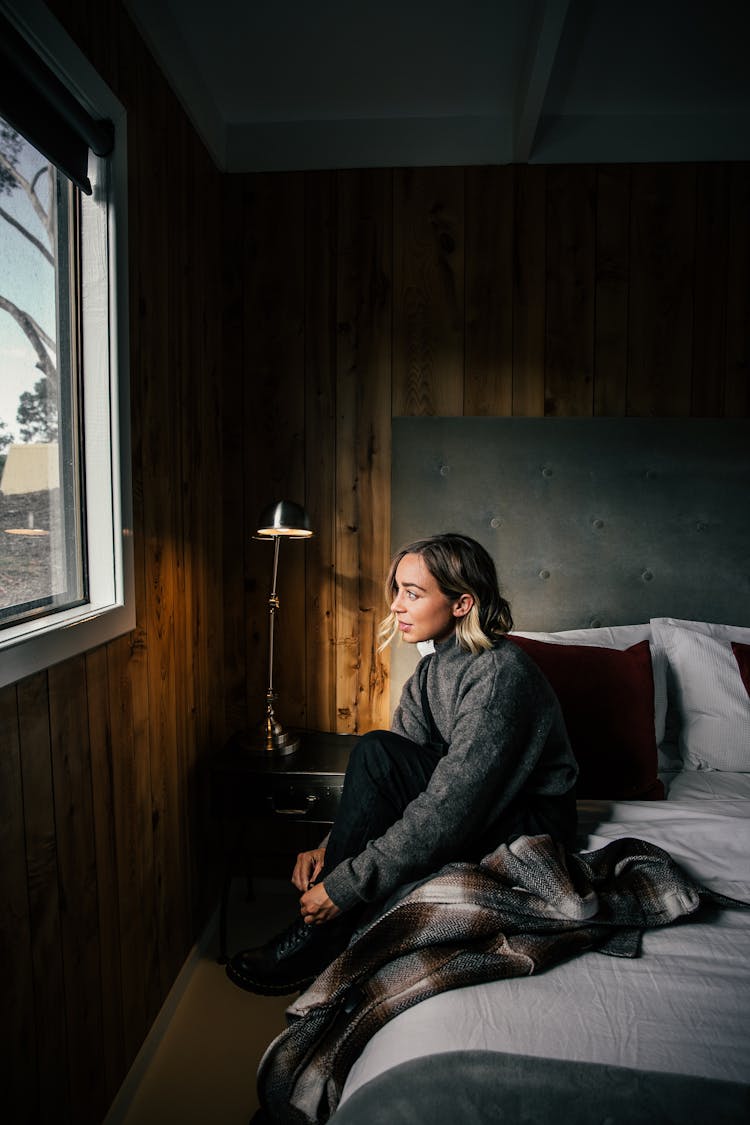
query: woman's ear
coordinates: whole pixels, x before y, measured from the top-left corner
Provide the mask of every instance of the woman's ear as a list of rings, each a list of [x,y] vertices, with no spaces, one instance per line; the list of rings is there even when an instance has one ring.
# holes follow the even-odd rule
[[[474,598],[469,594],[463,594],[453,605],[452,611],[454,616],[458,617],[462,617],[469,613],[474,604]]]

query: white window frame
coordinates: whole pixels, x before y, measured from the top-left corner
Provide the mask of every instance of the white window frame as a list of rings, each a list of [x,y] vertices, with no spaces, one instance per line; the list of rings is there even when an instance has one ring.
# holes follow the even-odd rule
[[[0,687],[96,647],[135,628],[129,408],[129,357],[127,281],[127,142],[125,109],[48,10],[37,0],[1,0],[4,12],[50,67],[93,116],[111,119],[115,129],[114,153],[103,160],[90,153],[89,172],[93,195],[82,195],[82,263],[83,461],[88,579],[88,596],[85,604],[18,623],[0,631]]]

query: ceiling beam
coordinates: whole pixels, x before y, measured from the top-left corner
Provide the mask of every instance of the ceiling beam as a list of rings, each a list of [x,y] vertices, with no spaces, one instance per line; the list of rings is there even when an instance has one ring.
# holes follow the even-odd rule
[[[513,125],[513,162],[518,163],[527,163],[531,156],[549,82],[561,40],[571,0],[544,0],[541,18],[529,36],[525,64],[516,97]]]

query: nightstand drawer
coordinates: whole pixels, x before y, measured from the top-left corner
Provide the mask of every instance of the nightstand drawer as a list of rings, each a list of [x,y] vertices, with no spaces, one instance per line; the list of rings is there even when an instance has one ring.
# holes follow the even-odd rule
[[[318,822],[332,822],[335,817],[343,788],[343,779],[339,782],[308,778],[269,782],[267,778],[249,795],[249,804],[245,806],[244,812],[265,819],[294,819]]]

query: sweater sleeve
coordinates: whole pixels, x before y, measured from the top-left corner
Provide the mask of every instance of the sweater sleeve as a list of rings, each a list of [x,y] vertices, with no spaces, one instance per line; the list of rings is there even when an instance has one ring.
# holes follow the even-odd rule
[[[490,816],[494,819],[512,801],[530,775],[539,759],[555,712],[547,697],[538,695],[536,681],[526,675],[523,664],[511,663],[500,672],[496,663],[489,667],[477,661],[462,685],[447,753],[439,762],[426,789],[406,807],[402,816],[379,838],[369,842],[362,853],[341,863],[324,880],[329,897],[342,909],[381,898],[401,884],[426,875],[461,852],[460,847]]]

